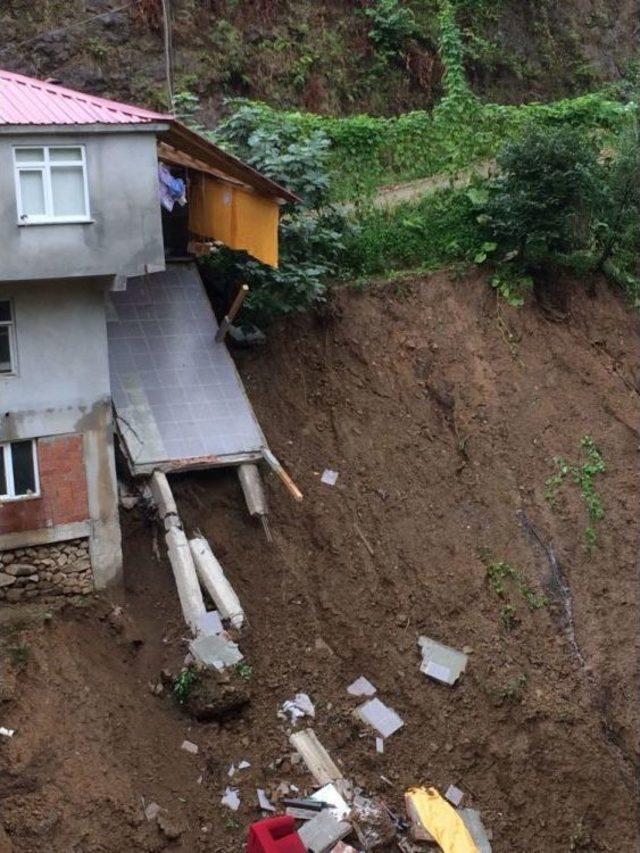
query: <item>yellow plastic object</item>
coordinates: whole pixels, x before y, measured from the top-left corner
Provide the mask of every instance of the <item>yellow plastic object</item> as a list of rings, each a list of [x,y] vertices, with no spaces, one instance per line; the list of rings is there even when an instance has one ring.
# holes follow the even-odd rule
[[[457,812],[438,792],[435,788],[412,788],[405,795],[408,813],[412,813],[438,844],[445,853],[479,853],[478,849],[465,825]]]
[[[195,173],[191,185],[189,201],[189,230],[199,237],[218,241],[233,249],[245,251],[258,260],[273,267],[278,267],[278,240],[279,206],[275,201],[244,188],[219,181],[203,173]]]

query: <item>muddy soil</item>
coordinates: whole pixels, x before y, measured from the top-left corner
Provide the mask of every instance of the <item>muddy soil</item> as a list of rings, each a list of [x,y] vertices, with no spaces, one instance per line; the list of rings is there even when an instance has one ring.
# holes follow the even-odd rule
[[[604,287],[593,299],[574,287],[565,319],[534,308],[499,310],[485,282],[452,280],[444,274],[361,293],[342,292],[322,317],[293,319],[271,331],[266,348],[237,356],[247,389],[270,444],[306,495],[297,505],[273,478],[267,478],[274,544],[267,546],[262,529],[248,518],[234,474],[209,472],[175,478],[175,491],[185,525],[207,535],[244,603],[249,623],[240,645],[252,670],[244,672],[252,705],[223,724],[191,722],[169,695],[150,692],[164,667],[177,671],[187,650],[170,569],[153,554],[153,524],[139,511],[124,513],[127,582],[117,615],[105,599],[43,613],[45,608],[3,609],[2,641],[4,673],[0,723],[17,729],[13,739],[0,738],[0,819],[14,852],[183,851],[241,852],[247,825],[256,818],[255,787],[274,792],[282,781],[306,790],[312,780],[290,757],[286,724],[276,716],[281,703],[302,689],[316,702],[315,731],[345,774],[398,810],[407,785],[457,783],[491,829],[496,853],[516,851],[632,851],[637,849],[638,689],[638,558],[637,481],[639,345],[637,319]],[[608,470],[593,480],[604,508],[592,554],[585,545],[586,511],[580,488],[567,476],[552,505],[544,496],[557,456],[576,463],[587,434],[599,447]],[[355,723],[345,685],[364,674],[406,722],[378,755],[372,735]],[[438,685],[419,673],[418,635],[471,650],[467,672],[454,689]],[[252,766],[232,777],[243,801],[236,815],[219,806],[230,763],[246,759]],[[143,817],[142,805],[154,801],[166,809],[175,841]],[[513,567],[500,596],[490,582],[487,566],[503,561]],[[334,488],[319,482],[325,467],[340,472]],[[179,749],[185,737],[200,746],[196,756]]]

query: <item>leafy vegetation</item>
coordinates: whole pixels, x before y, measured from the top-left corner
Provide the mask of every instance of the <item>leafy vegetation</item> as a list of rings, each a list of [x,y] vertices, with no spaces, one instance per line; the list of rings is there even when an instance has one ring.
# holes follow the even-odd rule
[[[421,36],[421,30],[412,9],[397,0],[374,0],[373,4],[364,8],[363,13],[370,23],[368,35],[378,50],[382,52],[385,57],[394,57],[402,53],[406,40],[410,38],[415,38]]]
[[[640,225],[640,161],[637,149],[636,121],[632,130],[622,131],[617,150],[610,149],[609,157],[601,158],[596,139],[570,126],[551,127],[528,126],[520,137],[507,143],[498,156],[500,175],[488,184],[486,201],[478,218],[499,250],[498,271],[493,283],[509,301],[520,301],[523,287],[557,278],[557,272],[563,268],[583,273],[597,271],[608,273],[636,299],[639,284],[637,259],[635,254],[637,229]]]
[[[503,626],[506,631],[511,631],[517,626],[519,621],[516,608],[510,595],[513,590],[527,605],[530,610],[536,610],[546,606],[548,602],[546,596],[538,594],[528,581],[523,571],[504,561],[496,561],[490,551],[485,548],[480,548],[477,553],[485,566],[487,579],[490,587],[497,596],[504,600],[500,615]]]
[[[307,309],[325,299],[328,276],[335,274],[338,256],[343,247],[342,239],[346,224],[340,211],[330,203],[330,176],[327,165],[329,141],[324,133],[318,129],[302,139],[293,124],[283,119],[277,122],[262,122],[259,108],[246,103],[216,129],[215,139],[274,180],[301,196],[300,205],[287,205],[282,210],[280,230],[280,264],[278,270],[266,266],[240,253],[224,250],[207,261],[230,284],[241,281],[248,283],[251,289],[247,304],[249,315],[267,322],[277,316]]]
[[[553,459],[558,471],[546,481],[545,499],[550,503],[552,507],[557,508],[558,493],[569,475],[579,488],[587,511],[588,523],[584,533],[587,550],[592,554],[597,544],[596,524],[604,518],[605,512],[603,503],[600,495],[595,488],[595,480],[597,476],[606,472],[606,464],[600,451],[591,437],[586,434],[581,440],[581,460],[576,463],[570,463],[560,457]]]
[[[182,669],[182,671],[178,674],[174,680],[172,690],[174,697],[179,704],[184,704],[188,699],[195,686],[198,682],[200,677],[197,669],[191,665]]]

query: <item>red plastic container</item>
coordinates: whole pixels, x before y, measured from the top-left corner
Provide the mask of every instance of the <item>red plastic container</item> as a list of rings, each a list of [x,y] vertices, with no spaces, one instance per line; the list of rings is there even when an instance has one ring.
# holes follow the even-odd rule
[[[251,825],[246,849],[246,853],[306,853],[306,848],[296,831],[294,818],[287,816],[279,816],[255,823]]]

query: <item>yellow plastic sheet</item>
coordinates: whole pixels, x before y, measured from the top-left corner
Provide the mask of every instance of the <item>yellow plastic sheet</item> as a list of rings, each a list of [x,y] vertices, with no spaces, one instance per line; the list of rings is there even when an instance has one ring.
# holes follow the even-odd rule
[[[435,788],[413,788],[406,792],[407,810],[415,815],[424,828],[428,831],[445,853],[479,853],[478,849],[466,827],[459,815],[455,810],[438,792]]]
[[[266,264],[278,267],[278,239],[279,205],[273,200],[241,187],[219,181],[203,173],[196,173],[191,185],[189,201],[189,230],[197,236],[218,241],[233,249],[242,250]]]

